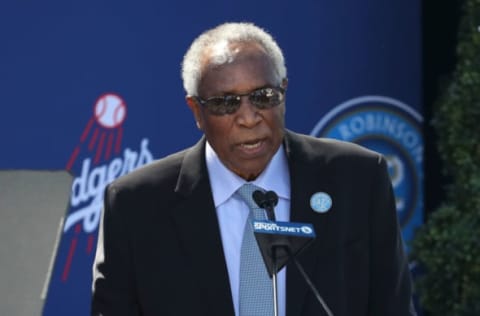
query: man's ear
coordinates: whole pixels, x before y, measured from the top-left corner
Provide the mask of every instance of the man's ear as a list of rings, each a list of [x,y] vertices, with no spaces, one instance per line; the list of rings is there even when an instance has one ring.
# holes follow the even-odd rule
[[[288,80],[289,79],[286,78],[282,79],[281,87],[286,90],[286,89],[288,85]]]
[[[186,102],[188,106],[192,112],[194,116],[195,122],[196,120],[196,125],[198,129],[203,131],[203,123],[201,109],[199,104],[195,99],[194,97],[190,96],[186,96]]]

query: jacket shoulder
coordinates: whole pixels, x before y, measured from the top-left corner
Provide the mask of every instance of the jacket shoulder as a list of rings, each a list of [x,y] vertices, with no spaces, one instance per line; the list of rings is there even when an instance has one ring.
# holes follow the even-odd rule
[[[115,190],[129,190],[146,189],[160,186],[169,185],[174,186],[179,174],[183,159],[188,149],[172,154],[160,159],[156,160],[133,171],[113,181],[109,186],[111,188],[115,188]]]
[[[364,160],[364,159],[369,160],[373,159],[379,162],[383,159],[383,156],[379,153],[355,143],[329,138],[319,138],[307,135],[289,132],[287,135],[287,150],[289,150],[293,153],[302,153],[306,156],[311,157],[311,159],[320,159],[328,161],[343,160],[343,159]]]

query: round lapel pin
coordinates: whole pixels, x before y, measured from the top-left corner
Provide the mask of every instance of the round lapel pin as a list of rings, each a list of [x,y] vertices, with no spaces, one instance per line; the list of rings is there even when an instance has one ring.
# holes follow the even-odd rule
[[[315,212],[322,213],[329,211],[332,206],[332,200],[329,194],[328,194],[324,192],[317,192],[312,195],[310,201],[310,205],[311,207]]]

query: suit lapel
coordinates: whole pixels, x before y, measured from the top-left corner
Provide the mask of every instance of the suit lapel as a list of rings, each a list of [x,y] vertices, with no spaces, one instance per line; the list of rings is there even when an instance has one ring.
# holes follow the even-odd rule
[[[316,240],[302,253],[297,258],[311,279],[313,277],[313,273],[321,252],[326,246],[325,234],[328,228],[326,216],[314,212],[310,205],[310,199],[313,193],[318,192],[328,192],[328,173],[326,169],[326,163],[322,159],[325,156],[318,152],[314,153],[308,152],[307,147],[303,145],[304,141],[295,134],[291,132],[287,132],[285,139],[285,147],[289,166],[291,182],[291,195],[290,220],[293,222],[303,222],[313,224],[317,235]],[[287,273],[287,315],[300,315],[304,299],[307,294],[310,290],[305,281],[294,265],[290,263]],[[322,158],[312,161],[312,155]]]
[[[229,281],[215,208],[212,196],[204,155],[205,142],[204,138],[186,153],[182,166],[175,191],[183,197],[181,203],[171,211],[188,256],[186,260],[190,260],[196,276],[201,287],[205,290],[208,301],[208,309],[210,314],[221,315],[233,315],[233,306]],[[214,275],[206,273],[208,271],[215,271]]]

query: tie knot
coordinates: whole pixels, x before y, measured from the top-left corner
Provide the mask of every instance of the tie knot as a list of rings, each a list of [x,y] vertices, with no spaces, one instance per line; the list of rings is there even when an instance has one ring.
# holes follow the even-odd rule
[[[253,199],[252,195],[254,191],[259,190],[263,192],[265,191],[265,190],[250,183],[247,183],[243,185],[235,192],[246,202],[250,209],[258,209],[260,208]]]

